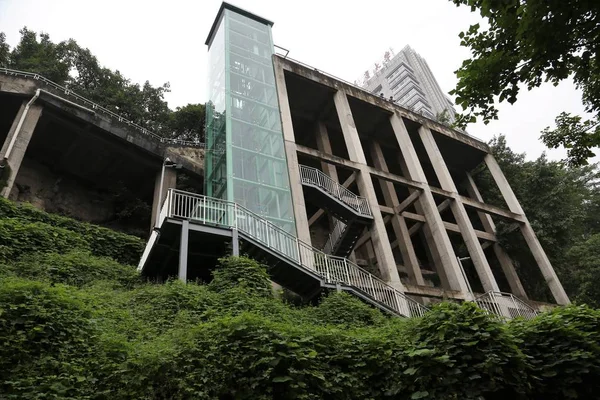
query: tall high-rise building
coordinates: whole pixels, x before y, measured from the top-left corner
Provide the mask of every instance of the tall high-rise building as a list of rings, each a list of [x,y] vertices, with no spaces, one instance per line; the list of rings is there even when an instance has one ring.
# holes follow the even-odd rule
[[[418,54],[414,49],[407,45],[391,59],[384,61],[382,68],[378,69],[364,84],[365,88],[373,94],[382,95],[388,99],[392,96],[395,103],[431,118],[439,117],[445,112],[449,122],[454,121],[456,112],[451,101],[439,85],[425,59]]]

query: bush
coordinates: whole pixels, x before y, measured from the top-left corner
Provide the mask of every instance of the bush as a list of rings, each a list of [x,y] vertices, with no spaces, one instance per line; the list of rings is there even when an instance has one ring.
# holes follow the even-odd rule
[[[80,235],[60,227],[56,227],[40,222],[28,222],[16,219],[11,218],[0,220],[0,256],[4,261],[13,260],[26,254],[52,251],[61,253],[69,251],[73,249],[88,249],[89,245]]]
[[[374,326],[381,325],[385,320],[383,314],[378,310],[364,303],[357,298],[342,292],[340,293],[334,292],[323,298],[319,306],[314,309],[312,314],[316,323],[338,325],[343,328]]]
[[[12,278],[0,280],[0,391],[3,399],[11,399],[46,398],[84,398],[92,383],[90,363],[94,356],[92,349],[95,339],[95,335],[90,322],[90,313],[78,298],[77,291],[62,286],[52,287],[43,283]]]
[[[544,313],[532,321],[511,321],[511,329],[518,341],[520,347],[529,360],[528,370],[529,382],[532,386],[530,398],[534,400],[573,399],[589,399],[596,398],[600,392],[600,311],[583,306],[569,306]]]
[[[213,279],[209,286],[210,289],[218,292],[222,292],[234,288],[244,289],[249,294],[268,298],[273,297],[273,291],[271,282],[264,266],[261,265],[256,261],[246,257],[241,257],[232,256],[219,259],[219,265],[213,273]]]
[[[69,231],[79,236],[79,240],[83,242],[82,248],[90,249],[93,255],[110,257],[123,264],[136,265],[140,258],[145,245],[144,241],[137,237],[121,233],[105,228],[58,215],[46,213],[28,204],[17,205],[6,199],[0,198],[0,215],[7,220],[14,220],[13,224],[26,226],[30,223],[43,224],[38,226],[62,229],[58,232]],[[0,257],[6,254],[7,250],[3,249],[0,235]],[[38,249],[30,248],[28,252],[47,251],[43,248]],[[12,248],[12,243],[5,245]],[[46,238],[42,236],[40,240]],[[59,252],[58,248],[55,252]]]
[[[85,251],[76,250],[65,254],[49,253],[35,253],[24,257],[13,265],[13,270],[16,275],[27,278],[48,281],[52,283],[61,283],[81,287],[97,281],[109,281],[120,286],[132,287],[136,284],[141,282],[140,276],[134,267],[121,265],[109,257],[96,257]]]

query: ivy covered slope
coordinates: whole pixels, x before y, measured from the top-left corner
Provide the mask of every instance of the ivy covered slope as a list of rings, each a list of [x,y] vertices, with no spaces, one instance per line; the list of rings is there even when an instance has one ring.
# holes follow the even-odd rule
[[[163,284],[144,283],[131,265],[139,256],[142,244],[135,238],[1,201],[0,245],[0,399],[486,399],[590,399],[600,392],[600,312],[579,305],[560,309],[532,320],[500,324],[469,303],[462,305],[440,304],[421,319],[391,318],[345,294],[331,294],[315,306],[293,307],[282,295],[274,294],[265,268],[247,257],[222,258],[210,284],[170,282]]]

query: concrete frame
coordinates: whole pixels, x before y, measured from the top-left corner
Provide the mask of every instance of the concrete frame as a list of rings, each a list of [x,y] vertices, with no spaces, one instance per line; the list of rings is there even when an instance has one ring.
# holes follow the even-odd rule
[[[151,221],[151,229],[155,228],[156,222],[157,214],[159,214],[163,204],[167,197],[168,190],[172,188],[176,188],[177,182],[177,174],[176,169],[172,168],[163,167],[163,169],[157,172],[155,180],[153,200],[152,206]],[[160,195],[159,193],[161,185],[161,178],[163,179],[162,186],[162,192]],[[161,174],[164,169],[164,176]],[[160,201],[161,204],[159,204],[159,197]]]
[[[10,195],[30,141],[32,137],[42,112],[43,108],[41,105],[33,103],[28,106],[29,100],[24,100],[14,120],[0,152],[0,159],[5,159],[10,168],[10,175],[7,177],[5,186],[0,193],[3,197],[8,198]],[[7,153],[14,137],[14,142],[7,157]],[[36,99],[34,95],[32,102]]]
[[[473,299],[455,254],[447,231],[461,233],[485,291],[500,291],[484,251],[491,244],[514,295],[527,299],[523,286],[509,257],[497,242],[492,216],[517,222],[557,302],[564,305],[569,301],[550,263],[515,196],[485,143],[461,133],[314,69],[276,55],[273,58],[293,193],[295,210],[299,237],[310,237],[301,183],[298,178],[297,154],[317,160],[325,173],[333,178],[337,176],[337,166],[354,172],[360,195],[366,198],[374,214],[374,224],[359,240],[356,246],[365,245],[370,257],[375,257],[384,279],[409,293],[425,293],[432,297],[451,297],[464,300]],[[322,111],[315,117],[317,149],[297,144],[295,140],[285,76],[286,71],[334,90],[333,102],[348,153],[348,159],[333,155],[325,127],[320,119],[325,115]],[[436,134],[455,140],[485,154],[484,159],[509,206],[508,210],[485,203],[473,182],[468,182],[469,197],[460,195],[434,138]],[[386,112],[399,149],[399,160],[403,176],[390,173],[378,143],[373,139],[370,151],[375,164],[373,168],[368,165],[347,97],[357,99]],[[422,229],[428,255],[440,277],[443,289],[424,286],[424,281],[410,237]],[[428,181],[403,119],[419,125],[418,134],[425,148],[426,158],[431,162],[441,187],[432,186]],[[395,245],[399,246],[411,282],[404,285],[400,281],[392,250]],[[475,229],[467,213],[468,208],[476,210],[484,228],[483,232]],[[384,195],[385,204],[379,205],[371,178],[377,179]],[[400,199],[394,187],[395,183],[405,187],[409,190],[408,198]],[[440,214],[449,207],[457,223],[451,223],[443,220]],[[398,240],[390,244],[385,223],[389,221]],[[407,218],[417,221],[409,230],[406,222]],[[406,208],[414,204],[417,213],[408,212]],[[440,205],[436,203],[434,195],[444,198]],[[316,221],[322,212],[311,216],[311,222]]]

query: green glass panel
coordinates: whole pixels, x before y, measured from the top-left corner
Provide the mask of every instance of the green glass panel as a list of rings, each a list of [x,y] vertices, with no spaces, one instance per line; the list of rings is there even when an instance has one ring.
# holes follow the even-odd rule
[[[207,141],[206,170],[206,195],[233,201],[261,215],[286,231],[295,234],[295,224],[278,102],[272,61],[273,49],[270,26],[230,10],[226,8],[209,48],[209,100],[206,119]]]

